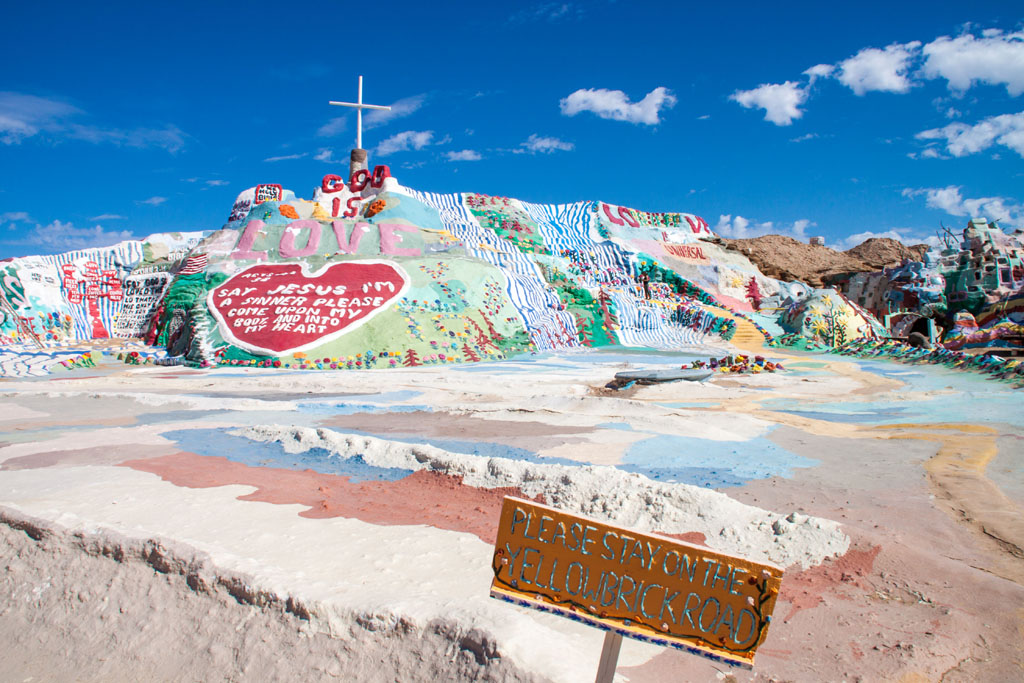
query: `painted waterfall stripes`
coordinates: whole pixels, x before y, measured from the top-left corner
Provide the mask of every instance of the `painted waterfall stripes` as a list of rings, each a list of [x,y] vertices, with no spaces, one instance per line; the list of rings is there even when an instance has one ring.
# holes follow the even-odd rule
[[[636,267],[632,255],[617,243],[597,236],[594,231],[594,201],[558,205],[534,204],[513,199],[509,203],[525,212],[535,223],[548,251],[556,255],[569,251],[584,255],[595,265],[595,272],[582,272],[578,277],[586,287],[593,291],[605,285],[615,305],[620,321],[619,340],[626,345],[669,349],[701,343],[708,326],[700,325],[695,329],[672,323],[670,312],[638,298],[632,284]],[[522,318],[533,343],[541,350],[579,346],[576,319],[567,311],[561,310],[560,301],[554,289],[548,286],[535,260],[493,232],[482,227],[464,203],[464,194],[446,194],[412,191],[413,197],[437,210],[444,227],[464,244],[470,254],[499,268],[506,275],[506,291]],[[618,284],[610,286],[594,276],[598,274],[615,273]]]

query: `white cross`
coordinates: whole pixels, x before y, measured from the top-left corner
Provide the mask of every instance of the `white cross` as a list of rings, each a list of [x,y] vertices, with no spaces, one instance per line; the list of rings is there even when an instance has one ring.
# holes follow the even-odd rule
[[[362,109],[369,109],[390,111],[391,107],[387,106],[364,104],[362,101],[362,93],[363,75],[358,76],[358,99],[357,103],[353,103],[330,101],[329,104],[354,108],[357,110],[357,148],[362,150]]]

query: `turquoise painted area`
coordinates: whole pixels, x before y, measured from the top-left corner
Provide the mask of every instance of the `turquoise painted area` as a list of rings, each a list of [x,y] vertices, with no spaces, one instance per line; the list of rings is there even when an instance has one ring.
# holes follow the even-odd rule
[[[344,458],[318,447],[301,453],[286,453],[280,442],[260,442],[230,434],[225,429],[188,429],[165,432],[161,435],[177,444],[182,450],[204,456],[219,456],[250,467],[278,468],[299,471],[311,469],[317,472],[348,477],[354,483],[365,481],[396,481],[412,474],[412,470],[401,468],[382,468],[367,464],[361,455]]]
[[[375,223],[392,223],[398,221],[406,221],[412,225],[432,230],[444,230],[445,228],[436,209],[430,207],[411,196],[391,193],[385,193],[380,196],[388,201],[388,208],[370,219],[360,219]]]
[[[672,435],[657,435],[632,445],[625,455],[620,469],[637,472],[661,481],[680,482],[710,488],[740,486],[751,480],[769,478],[775,476],[792,477],[794,468],[814,467],[818,461],[800,456],[780,447],[763,436],[746,441],[720,441]]]
[[[755,312],[746,314],[758,324],[766,330],[772,335],[778,337],[786,333],[778,320],[778,315],[770,315],[765,313]]]
[[[1024,396],[1020,390],[977,374],[936,366],[910,366],[882,361],[858,362],[862,370],[899,380],[903,386],[885,394],[878,400],[859,400],[855,397],[844,397],[841,401],[816,402],[784,398],[764,400],[761,404],[765,409],[804,415],[837,422],[851,422],[880,425],[914,422],[929,424],[954,423],[1020,425]]]

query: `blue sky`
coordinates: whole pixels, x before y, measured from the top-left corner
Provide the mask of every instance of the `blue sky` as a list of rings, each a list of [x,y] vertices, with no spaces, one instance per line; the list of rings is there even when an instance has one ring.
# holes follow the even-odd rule
[[[970,214],[1002,219],[1005,228],[1024,228],[1024,13],[1019,2],[778,3],[562,2],[398,2],[378,6],[353,3],[10,3],[5,7],[0,76],[0,258],[98,245],[161,231],[216,229],[224,223],[237,193],[260,182],[279,182],[306,199],[329,171],[346,175],[356,115],[326,102],[355,99],[357,75],[365,75],[364,101],[395,106],[391,116],[367,116],[363,132],[371,163],[387,163],[401,184],[428,191],[474,191],[545,203],[597,199],[645,210],[696,212],[722,235],[824,235],[828,245],[846,248],[873,234],[897,235],[911,243],[933,235],[940,223],[961,228]]]

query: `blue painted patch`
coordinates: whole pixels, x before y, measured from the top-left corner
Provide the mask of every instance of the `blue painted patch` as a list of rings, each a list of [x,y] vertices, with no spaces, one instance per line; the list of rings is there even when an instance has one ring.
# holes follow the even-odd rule
[[[233,435],[222,429],[189,429],[165,432],[161,435],[177,444],[183,450],[205,456],[219,456],[252,467],[276,468],[300,471],[309,469],[321,473],[348,477],[354,483],[365,481],[396,481],[412,474],[413,470],[401,468],[382,468],[367,464],[361,455],[344,458],[321,448],[316,448],[300,453],[286,453],[280,442],[257,442],[241,436]]]
[[[917,413],[908,412],[903,408],[896,408],[888,410],[881,409],[861,411],[820,411],[798,410],[779,410],[785,413],[817,420],[840,423],[857,424],[877,424],[886,420],[901,422],[916,420],[921,416]]]
[[[760,404],[766,409],[800,414],[810,408],[827,420],[837,422],[857,422],[878,425],[897,424],[910,421],[926,424],[944,423],[999,424],[1017,425],[1020,421],[1020,395],[1018,389],[991,380],[985,376],[936,366],[916,366],[912,368],[885,361],[858,362],[862,370],[898,379],[904,385],[882,395],[881,400],[857,401],[848,398],[841,401],[818,402],[780,398],[766,400]]]
[[[139,424],[157,424],[175,422],[188,422],[195,421],[197,417],[197,412],[201,412],[201,416],[205,418],[218,417],[230,412],[229,410],[214,410],[195,408],[190,409],[157,412],[148,412],[137,415],[136,418]]]
[[[672,435],[659,435],[633,444],[624,457],[620,468],[664,481],[675,481],[698,486],[717,488],[743,485],[746,481],[776,476],[791,477],[794,468],[815,466],[819,461],[800,456],[782,448],[763,437],[742,441],[720,441]]]
[[[724,470],[693,467],[669,467],[663,468],[632,465],[621,465],[617,468],[627,472],[633,472],[641,474],[653,480],[668,483],[680,483],[707,488],[719,488],[741,486],[745,484],[746,480],[733,476]]]
[[[629,423],[621,422],[608,422],[604,423],[596,424],[596,428],[611,429],[625,431],[636,431]]]
[[[380,403],[385,403],[405,401],[417,398],[423,395],[422,391],[406,389],[402,390],[372,394],[356,394],[351,397],[358,397],[362,396]]]
[[[461,372],[483,372],[487,371],[514,372],[526,372],[535,373],[541,369],[557,369],[562,370],[571,369],[576,367],[569,363],[542,362],[534,360],[528,356],[518,356],[513,359],[482,363],[469,363],[451,366],[449,370]]]
[[[334,415],[347,415],[359,413],[405,412],[432,412],[433,408],[426,405],[384,405],[373,403],[327,402],[311,401],[297,403],[298,410],[304,413]]]
[[[624,347],[613,347],[613,350],[562,351],[558,353],[546,352],[519,355],[507,360],[494,363],[475,363],[452,366],[452,370],[465,372],[494,371],[500,367],[500,371],[519,372],[536,372],[541,369],[578,369],[580,365],[617,364],[627,362],[633,365],[671,368],[675,369],[684,363],[688,364],[695,360],[709,361],[710,357],[706,346],[700,350],[660,351],[642,348],[634,350]],[[722,349],[716,357],[728,355],[729,351]]]

